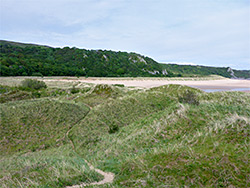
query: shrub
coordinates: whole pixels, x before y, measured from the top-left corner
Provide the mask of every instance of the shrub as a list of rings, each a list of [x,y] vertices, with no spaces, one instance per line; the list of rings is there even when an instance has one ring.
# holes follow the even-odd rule
[[[179,97],[179,102],[184,103],[192,104],[195,105],[199,105],[199,100],[197,95],[192,91],[188,91],[190,90],[186,91],[183,95],[184,96]]]
[[[24,73],[23,71],[22,76],[28,76],[28,75],[25,71]]]
[[[22,81],[21,84],[22,87],[25,88],[33,89],[38,90],[42,88],[47,88],[47,86],[44,81],[40,81],[35,79],[26,79]]]
[[[40,93],[36,91],[34,92],[32,92],[32,97],[36,98],[40,98],[41,97],[41,93]]]
[[[81,93],[85,93],[91,90],[91,88],[90,87],[86,87],[81,89]]]
[[[12,89],[12,88],[8,86],[2,85],[0,85],[0,94],[2,94],[6,93],[13,90]]]
[[[101,94],[111,94],[113,90],[112,87],[106,84],[99,84],[97,85],[96,85],[93,91],[93,93],[98,94],[98,95]]]
[[[80,91],[77,87],[76,89],[74,85],[73,88],[69,91],[73,94],[78,93]]]
[[[114,84],[114,86],[121,87],[125,87],[125,85],[123,84]]]
[[[35,72],[31,74],[33,75],[31,76],[43,77],[43,74],[39,72]]]
[[[111,124],[109,127],[109,133],[111,134],[117,132],[119,129],[118,125],[114,124]]]

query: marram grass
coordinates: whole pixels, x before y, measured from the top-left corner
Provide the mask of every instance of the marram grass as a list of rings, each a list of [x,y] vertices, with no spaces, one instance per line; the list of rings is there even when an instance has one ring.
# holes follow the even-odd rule
[[[85,93],[80,92],[72,95],[72,97],[59,96],[60,100],[53,99],[25,100],[17,102],[8,102],[0,106],[3,110],[1,117],[1,129],[10,131],[3,131],[1,137],[10,139],[8,143],[3,138],[1,148],[2,152],[0,160],[0,183],[2,187],[63,187],[70,185],[97,181],[103,179],[100,175],[92,171],[84,161],[84,158],[94,166],[106,172],[112,172],[116,175],[113,183],[101,185],[99,187],[244,187],[250,187],[249,165],[250,151],[250,94],[239,92],[225,92],[205,93],[197,89],[175,85],[169,85],[147,90],[138,90],[128,91],[127,88],[119,87],[99,86],[88,89]],[[195,99],[199,101],[199,105],[189,104],[179,100],[188,91],[193,92]],[[48,147],[43,148],[37,143],[40,138],[38,128],[49,131],[46,141]],[[12,131],[25,121],[25,131]],[[63,139],[58,146],[57,139]],[[12,112],[13,107],[18,110]],[[85,102],[90,108],[85,107]]]
[[[103,177],[94,171],[89,169],[88,165],[85,163],[84,159],[76,154],[70,145],[66,145],[58,148],[49,149],[30,153],[26,153],[25,155],[14,155],[10,157],[0,157],[0,183],[1,187],[7,187],[5,188],[14,187],[63,187],[76,184],[80,184],[82,182],[91,182],[101,180]]]
[[[91,182],[101,180],[102,176],[89,168],[84,159],[76,154],[71,145],[67,135],[68,131],[79,121],[85,117],[89,110],[85,105],[72,102],[68,102],[49,99],[38,99],[36,100],[26,100],[1,104],[1,131],[0,178],[0,187],[64,187],[70,185],[79,184],[82,182]]]
[[[196,92],[200,101],[200,105],[180,104],[177,100],[177,96],[189,89],[187,86],[174,86],[156,88],[152,90],[162,91],[162,94],[150,91],[126,97],[95,108],[86,118],[91,119],[92,117],[98,121],[83,121],[72,129],[71,136],[77,147],[77,151],[88,160],[100,168],[115,173],[116,177],[112,186],[117,187],[180,187],[184,186],[193,187],[218,187],[223,186],[230,187],[249,187],[249,167],[248,160],[250,156],[249,146],[250,130],[250,95],[239,92],[205,93],[190,89]],[[167,103],[162,103],[159,112],[154,105],[147,106],[148,100],[147,95],[157,96],[157,101],[153,102],[155,104],[165,98]],[[113,134],[108,133],[107,122],[117,122],[120,130]],[[90,135],[80,140],[82,130],[86,131],[91,127]],[[130,97],[134,99],[133,105],[129,103]],[[99,110],[104,114],[96,117]],[[141,105],[146,107],[140,110]],[[112,109],[115,115],[110,114]],[[102,187],[109,187],[107,184]],[[138,109],[141,113],[136,113]],[[127,109],[126,113],[123,109]]]

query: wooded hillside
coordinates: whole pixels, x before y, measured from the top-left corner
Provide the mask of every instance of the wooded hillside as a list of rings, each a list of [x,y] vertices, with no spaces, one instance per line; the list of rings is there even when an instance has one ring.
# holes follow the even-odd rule
[[[107,50],[90,50],[66,47],[62,48],[56,48],[33,44],[28,44],[6,41],[0,40],[0,72],[1,76],[78,76],[101,77],[149,77],[153,76],[162,77],[200,76],[214,75],[218,75],[230,78],[233,77],[250,78],[250,71],[241,71],[233,70],[228,67],[224,68],[197,66],[166,64],[161,64],[150,58],[136,53],[118,52]]]

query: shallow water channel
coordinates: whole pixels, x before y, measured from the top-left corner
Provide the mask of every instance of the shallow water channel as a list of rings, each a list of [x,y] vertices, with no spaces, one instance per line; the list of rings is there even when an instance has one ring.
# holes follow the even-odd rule
[[[228,91],[239,91],[246,92],[250,92],[250,88],[207,88],[199,87],[195,86],[195,88],[198,88],[206,92],[213,92]]]
[[[246,91],[250,91],[250,88],[234,88],[232,89],[202,89],[203,91],[207,92],[211,92],[226,91],[241,91],[245,92]]]

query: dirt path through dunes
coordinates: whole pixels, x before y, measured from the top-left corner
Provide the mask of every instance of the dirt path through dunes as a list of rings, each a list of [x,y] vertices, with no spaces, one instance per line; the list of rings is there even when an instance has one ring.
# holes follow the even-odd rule
[[[94,168],[92,165],[85,160],[86,164],[87,163],[91,170],[93,170],[100,174],[104,176],[104,179],[98,182],[87,183],[83,183],[79,185],[68,186],[65,188],[78,188],[86,186],[97,185],[102,185],[108,183],[112,183],[114,178],[114,174],[110,172],[106,172],[108,173],[102,171],[102,170]]]
[[[94,167],[94,166],[89,163],[88,162],[87,160],[83,159],[87,164],[91,170],[93,170],[98,173],[102,175],[103,177],[104,175],[104,179],[100,181],[96,182],[88,183],[82,183],[78,185],[68,186],[65,188],[78,188],[87,186],[96,185],[102,185],[108,183],[112,183],[114,179],[115,175],[113,173],[109,172],[105,172],[99,169],[95,168]],[[70,139],[69,135],[69,131],[70,133],[72,126],[66,133],[66,135],[70,142],[74,151],[75,151],[76,153],[75,148],[73,141]],[[83,119],[79,120],[79,122],[84,119],[87,115],[86,113],[86,115]],[[91,106],[90,109],[91,111]]]

